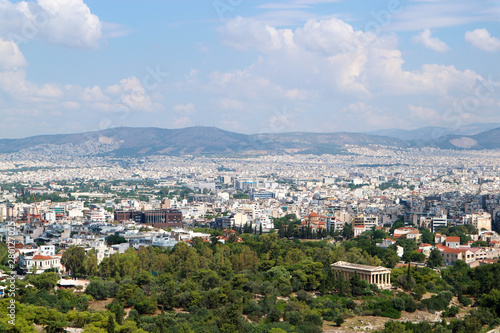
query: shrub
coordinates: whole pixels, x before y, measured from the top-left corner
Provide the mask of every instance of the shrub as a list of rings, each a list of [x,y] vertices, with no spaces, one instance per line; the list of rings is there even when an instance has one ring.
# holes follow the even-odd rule
[[[285,313],[285,320],[289,322],[290,324],[295,325],[296,325],[302,321],[303,319],[302,315],[297,311],[291,311]]]
[[[313,301],[313,299],[311,295],[307,292],[303,290],[299,290],[296,295],[297,299],[306,303],[307,304],[311,304]]]
[[[399,311],[401,311],[405,310],[405,301],[404,299],[400,297],[397,297],[392,300],[393,306],[393,308]]]
[[[87,286],[85,293],[91,295],[94,299],[99,300],[103,300],[107,298],[108,296],[108,290],[105,285],[104,281],[103,281],[99,279],[95,279],[90,282]]]
[[[304,318],[304,322],[310,322],[316,325],[321,326],[323,325],[323,320],[322,320],[320,315],[313,313],[309,314],[307,314]]]
[[[462,305],[467,307],[468,306],[472,304],[472,300],[470,298],[462,296],[461,295],[458,299],[459,301]]]
[[[385,317],[387,317],[393,319],[397,319],[401,318],[401,312],[393,308],[389,308],[381,312],[380,316]]]
[[[451,307],[447,309],[442,313],[442,317],[454,317],[458,314],[459,310],[459,308],[455,306],[451,306]]]

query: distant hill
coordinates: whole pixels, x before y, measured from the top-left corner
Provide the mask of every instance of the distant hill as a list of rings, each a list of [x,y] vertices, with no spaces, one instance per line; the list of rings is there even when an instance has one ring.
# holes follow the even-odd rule
[[[477,134],[500,127],[500,123],[475,123],[472,124],[461,126],[457,128],[435,127],[432,126],[419,128],[414,130],[392,129],[382,130],[367,132],[367,134],[391,137],[403,140],[424,140],[435,139],[449,135],[463,135],[468,136]]]
[[[367,134],[342,132],[336,133],[313,133],[301,132],[246,135],[223,130],[213,127],[197,127],[177,129],[120,127],[85,133],[61,135],[49,135],[35,136],[22,139],[0,139],[0,153],[13,153],[17,152],[34,153],[50,156],[57,154],[72,156],[90,155],[109,156],[142,156],[158,154],[178,156],[183,155],[218,155],[277,154],[337,154],[346,152],[346,146],[403,148],[416,147],[435,147],[445,149],[500,149],[500,127],[473,135],[446,135],[437,137],[428,134],[424,140],[404,140],[392,137]],[[437,128],[427,128],[428,133]]]
[[[252,136],[258,141],[264,143],[268,147],[272,149],[285,149],[290,150],[297,149],[299,153],[307,153],[316,154],[329,153],[327,151],[338,152],[340,148],[346,145],[361,146],[376,145],[397,148],[405,148],[409,147],[409,143],[399,139],[375,135],[356,133],[341,132],[335,133],[318,133],[295,132],[291,133],[261,134]]]
[[[488,149],[500,149],[500,127],[483,132],[473,135],[448,135],[437,139],[433,141],[428,141],[424,143],[429,146],[434,146],[443,149],[471,149],[475,150]]]
[[[198,126],[179,129],[144,128],[123,127],[85,133],[62,135],[49,135],[37,136],[21,139],[6,139],[0,140],[0,153],[12,153],[22,151],[41,151],[49,153],[56,150],[72,154],[76,152],[86,155],[92,154],[122,156],[136,156],[157,154],[174,155],[231,154],[290,153],[340,153],[345,145],[380,145],[401,148],[409,147],[408,143],[398,139],[357,133],[289,133],[246,135],[223,130],[213,127],[202,127]]]

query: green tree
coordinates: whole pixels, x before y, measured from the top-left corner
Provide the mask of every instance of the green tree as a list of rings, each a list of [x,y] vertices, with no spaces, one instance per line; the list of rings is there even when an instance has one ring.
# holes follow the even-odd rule
[[[66,250],[63,254],[61,259],[61,263],[66,267],[66,269],[71,271],[73,275],[79,272],[83,266],[83,264],[85,257],[85,251],[82,247],[76,246],[72,246]]]
[[[342,235],[344,239],[350,239],[354,236],[354,232],[353,228],[351,224],[345,223],[343,227],[342,233],[340,234]]]
[[[107,237],[106,242],[107,240],[108,245],[113,245],[117,244],[126,243],[127,242],[125,238],[121,236],[115,234]]]
[[[425,243],[433,245],[435,244],[434,239],[434,234],[427,228],[423,228],[419,230],[422,236],[422,242]]]
[[[52,321],[54,322],[50,322],[47,326],[44,327],[44,331],[47,333],[66,333],[65,326],[66,328],[67,324],[66,322],[58,321]]]
[[[112,315],[108,316],[107,329],[107,333],[115,333],[115,323],[113,317],[114,316],[110,316]]]
[[[83,262],[83,266],[85,271],[85,274],[94,276],[97,275],[98,269],[98,265],[97,254],[95,250],[96,249],[91,249],[86,255]]]
[[[123,319],[126,313],[125,314],[123,303],[115,299],[108,307],[109,309],[115,316],[116,321],[118,325],[122,325],[123,321]]]
[[[86,294],[90,295],[97,300],[103,300],[107,298],[109,294],[109,292],[105,282],[100,279],[94,279],[88,284],[86,289],[85,292]]]
[[[57,282],[59,279],[59,274],[58,274],[54,272],[45,272],[39,275],[32,275],[30,276],[28,281],[34,285],[37,289],[42,290],[50,290],[54,288],[57,284]]]
[[[440,250],[436,248],[433,248],[430,253],[429,257],[427,261],[427,265],[432,268],[440,267],[444,266],[444,260]]]

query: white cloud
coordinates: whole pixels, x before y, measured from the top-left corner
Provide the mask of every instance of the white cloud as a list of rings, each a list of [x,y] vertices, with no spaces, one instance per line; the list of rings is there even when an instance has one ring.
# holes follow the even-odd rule
[[[342,110],[342,118],[347,119],[356,124],[359,130],[364,128],[377,129],[387,128],[388,124],[393,124],[396,126],[402,126],[403,122],[398,115],[391,114],[385,109],[381,109],[375,106],[360,102],[350,104]]]
[[[489,0],[462,1],[450,0],[439,0],[435,1],[411,1],[406,4],[400,14],[394,16],[392,22],[386,27],[394,31],[421,31],[425,29],[430,29],[446,27],[453,27],[476,22],[497,22],[499,10],[498,2]]]
[[[425,126],[425,121],[442,123],[446,121],[429,110],[443,110],[449,106],[447,101],[473,95],[478,82],[484,79],[471,69],[459,69],[452,65],[436,64],[423,64],[419,67],[409,70],[405,68],[403,55],[398,46],[398,38],[393,34],[364,32],[337,18],[310,20],[294,30],[276,28],[251,18],[237,18],[238,24],[234,25],[229,22],[221,28],[221,38],[228,38],[222,42],[237,49],[253,49],[261,52],[255,62],[244,69],[222,72],[213,72],[205,90],[220,97],[244,101],[244,110],[252,112],[253,118],[265,119],[270,106],[288,106],[313,111],[324,119],[316,127],[329,130],[342,119],[341,123],[359,124],[362,129],[397,127],[407,128],[409,119]],[[425,41],[429,47],[443,51],[448,46],[424,31]],[[316,128],[304,112],[298,116],[297,124]],[[409,104],[416,106],[422,99],[430,106],[426,109],[412,108],[413,113],[401,114],[401,110],[410,110]],[[254,38],[255,31],[274,31],[265,38]],[[223,33],[226,29],[238,27],[243,30],[232,30],[230,34]],[[281,38],[286,31],[287,43]],[[251,26],[254,32],[242,28]],[[428,120],[422,119],[428,111]],[[391,106],[386,106],[389,98]],[[363,111],[355,112],[356,108]],[[358,100],[360,104],[352,102]]]
[[[88,47],[95,48],[102,36],[102,24],[98,17],[92,13],[86,4],[81,0],[39,0],[35,2],[28,2],[24,1],[13,3],[7,0],[0,0],[0,37],[6,39],[15,41],[17,43],[35,39],[41,39],[51,43],[60,44],[75,47]]]
[[[256,47],[263,52],[269,52],[281,49],[284,46],[291,43],[291,30],[285,29],[280,30],[257,21],[237,17],[229,22],[221,29],[222,40],[230,46],[234,48],[244,50],[252,47]]]
[[[180,128],[188,126],[191,124],[191,120],[190,118],[186,116],[187,117],[174,118],[174,122],[173,123],[175,127],[180,127]]]
[[[281,89],[287,91],[289,96],[294,96],[294,88],[315,95],[320,89],[324,93],[347,93],[362,98],[370,98],[383,95],[399,95],[419,93],[437,96],[443,96],[447,94],[469,92],[481,76],[470,70],[459,71],[453,66],[425,64],[416,70],[406,71],[402,68],[404,61],[397,47],[397,38],[390,34],[375,35],[369,32],[357,31],[349,24],[336,18],[325,20],[310,20],[294,31],[269,27],[254,20],[237,18],[238,25],[228,23],[222,30],[239,28],[243,30],[233,30],[231,35],[223,34],[222,36],[230,39],[224,41],[230,46],[243,39],[247,48],[252,47],[265,53],[257,62],[245,70],[216,74],[212,81],[212,85],[221,85],[233,91],[237,90],[241,94],[258,91],[258,87],[290,87]],[[282,36],[287,33],[287,43],[269,42],[268,38],[261,39],[253,38],[254,33],[242,28],[252,26],[256,32],[262,29],[275,30],[272,36]],[[249,86],[238,86],[242,80],[254,89],[243,90]],[[276,46],[271,49],[268,45]],[[238,40],[231,40],[237,36]]]
[[[226,109],[239,110],[243,109],[243,104],[240,100],[227,98],[220,98],[217,102],[217,106],[222,109]]]
[[[294,43],[308,51],[318,52],[326,56],[330,56],[341,53],[354,52],[374,42],[377,36],[370,32],[354,31],[353,27],[340,19],[334,18],[327,20],[308,20],[303,27],[297,28],[293,36]]]
[[[305,89],[293,88],[289,89],[281,85],[275,83],[265,76],[256,73],[251,69],[240,70],[229,72],[214,72],[210,74],[207,90],[212,93],[228,96],[232,99],[237,99],[234,97],[241,97],[254,100],[258,99],[265,100],[279,99],[288,100],[303,100],[313,95],[313,93]]]
[[[119,107],[124,107],[132,111],[152,111],[152,104],[150,96],[147,94],[145,89],[141,82],[135,76],[120,80],[120,83],[106,88],[105,92],[113,98],[113,104]]]
[[[431,32],[430,29],[425,29],[424,31],[417,35],[413,37],[413,41],[417,43],[421,44],[428,48],[438,52],[445,52],[450,49],[449,48],[446,44],[437,38],[433,37]]]
[[[191,103],[186,103],[188,104],[183,104],[175,105],[173,108],[175,112],[179,114],[190,115],[195,113],[195,106]]]
[[[82,92],[80,94],[80,99],[83,101],[92,102],[105,101],[109,100],[109,97],[105,96],[102,90],[99,86],[96,86],[92,87],[88,87],[84,88]]]
[[[476,29],[472,31],[467,31],[465,34],[465,40],[470,43],[475,47],[481,49],[485,51],[491,52],[500,50],[500,41],[498,38],[491,36],[487,29]]]
[[[24,67],[27,63],[17,44],[12,41],[6,41],[0,38],[0,70],[9,70],[16,69],[19,67]]]
[[[410,113],[410,117],[416,120],[417,121],[424,121],[424,123],[428,125],[431,124],[437,124],[441,121],[443,120],[443,115],[438,112],[434,109],[425,107],[412,105],[408,105],[408,106]]]

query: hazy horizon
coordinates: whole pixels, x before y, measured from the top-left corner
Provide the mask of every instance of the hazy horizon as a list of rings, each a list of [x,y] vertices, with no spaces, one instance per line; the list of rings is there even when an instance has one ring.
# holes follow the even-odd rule
[[[387,134],[380,134],[376,132],[405,131],[409,131],[407,132],[422,130],[429,128],[443,128],[451,130],[455,129],[436,126],[426,126],[413,129],[389,128],[371,131],[341,131],[343,130],[329,132],[311,131],[290,131],[248,132],[233,131],[229,129],[224,129],[216,126],[202,125],[197,125],[173,128],[153,126],[124,126],[114,126],[105,128],[89,130],[80,132],[56,133],[43,133],[18,137],[0,137],[0,140],[6,139],[7,140],[14,140],[27,138],[37,136],[69,135],[74,134],[83,134],[89,132],[95,132],[118,129],[121,128],[154,128],[170,130],[192,128],[196,127],[215,128],[222,130],[239,134],[249,135],[268,134],[284,134],[297,132],[317,134],[336,133],[342,133],[340,132],[373,135],[395,137]],[[459,128],[477,125],[487,125],[487,123],[470,123],[462,126]],[[500,123],[493,123],[491,129],[500,128]],[[489,129],[486,129],[478,132],[488,131]]]

